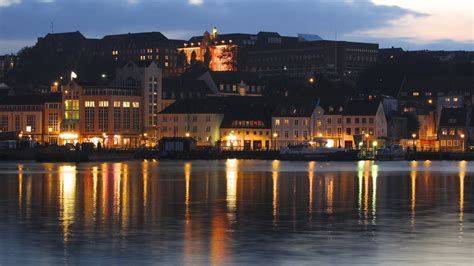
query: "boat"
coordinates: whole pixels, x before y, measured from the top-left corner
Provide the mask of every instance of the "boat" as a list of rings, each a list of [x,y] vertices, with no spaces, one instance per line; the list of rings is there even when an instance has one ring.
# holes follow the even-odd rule
[[[357,160],[358,152],[354,150],[350,150],[339,148],[327,147],[327,141],[323,140],[316,140],[314,141],[310,141],[296,145],[290,145],[280,150],[280,155],[281,159],[288,160],[308,160],[331,161],[348,161]]]
[[[404,150],[402,145],[398,144],[394,144],[384,147],[383,147],[377,150],[375,157],[376,160],[385,161],[396,161],[405,160],[406,158],[406,153]]]

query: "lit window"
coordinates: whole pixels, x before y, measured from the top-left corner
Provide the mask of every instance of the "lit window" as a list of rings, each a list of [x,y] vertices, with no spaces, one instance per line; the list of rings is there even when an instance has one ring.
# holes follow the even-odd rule
[[[119,101],[115,101],[114,103],[114,107],[120,107],[121,105],[121,103]]]
[[[455,129],[450,129],[450,135],[454,136],[455,134]]]
[[[285,125],[289,125],[289,120],[287,119],[285,119],[284,122]]]
[[[278,126],[280,125],[280,119],[276,119],[275,121],[275,125]]]
[[[454,103],[455,102],[458,102],[458,98],[454,97],[456,98],[453,98]]]
[[[123,107],[128,107],[126,108],[130,107],[130,102],[123,102]]]
[[[413,96],[419,96],[419,92],[413,92]]]
[[[85,107],[94,107],[95,106],[94,101],[86,101],[85,103]]]
[[[442,135],[447,135],[447,130],[448,129],[444,128],[442,130]]]
[[[132,105],[134,108],[139,108],[139,102],[133,102]]]
[[[99,107],[108,107],[109,103],[108,105],[108,101],[99,101]]]

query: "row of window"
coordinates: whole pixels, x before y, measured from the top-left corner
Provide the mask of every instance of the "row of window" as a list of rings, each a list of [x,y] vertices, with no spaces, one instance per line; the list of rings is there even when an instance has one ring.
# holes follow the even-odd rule
[[[140,103],[138,102],[130,102],[126,101],[122,102],[118,101],[114,101],[113,103],[113,107],[119,107],[123,106],[124,108],[128,108],[131,106],[134,108],[138,108],[140,107]],[[95,101],[85,101],[84,107],[85,105],[86,109],[88,107],[94,107],[96,106]],[[98,107],[109,107],[109,101],[99,101],[98,103]]]
[[[296,126],[300,125],[307,126],[308,124],[308,119],[300,119],[294,118],[296,119],[291,119],[293,124]],[[282,123],[287,126],[288,125],[290,124],[290,119],[275,119],[274,121],[274,125],[276,126],[280,126]]]
[[[456,135],[456,131],[457,131],[457,135],[460,136],[463,134],[463,130],[459,128],[457,130],[454,128],[449,128],[451,129],[446,128],[442,128],[441,133],[442,131],[442,135],[447,136],[448,134],[452,136]]]
[[[179,116],[175,116],[177,115],[173,116],[163,116],[162,119],[163,122],[169,122],[173,121],[174,122],[178,122],[179,120]],[[184,121],[187,122],[191,121],[194,122],[198,122],[198,116],[194,115],[187,115],[184,117]],[[205,122],[210,122],[211,120],[211,115],[206,115],[205,118]]]
[[[292,138],[295,139],[303,138],[304,139],[308,139],[308,131],[304,130],[303,131],[295,130],[292,133],[293,133]],[[280,131],[275,131],[276,136],[281,139],[281,138],[285,139],[289,139],[290,135],[289,134],[290,132],[287,130],[283,132],[283,135],[280,135]]]

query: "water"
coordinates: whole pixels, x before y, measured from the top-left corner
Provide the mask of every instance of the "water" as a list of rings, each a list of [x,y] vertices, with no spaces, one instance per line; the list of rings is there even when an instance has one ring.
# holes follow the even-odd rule
[[[213,265],[234,264],[361,264],[463,264],[472,265],[474,260],[474,162],[369,162],[331,163],[227,160],[223,161],[178,161],[70,164],[0,163],[0,265],[99,264],[122,264],[129,265],[143,263],[164,264]]]

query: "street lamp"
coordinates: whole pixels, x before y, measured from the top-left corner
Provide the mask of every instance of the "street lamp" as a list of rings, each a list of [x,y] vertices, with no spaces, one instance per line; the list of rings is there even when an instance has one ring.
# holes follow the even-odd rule
[[[366,133],[365,135],[366,141],[366,152],[370,151],[369,150],[369,134]]]
[[[463,134],[461,134],[460,137],[461,137],[462,147],[462,152],[466,151],[464,149],[465,144],[464,143],[464,141],[465,135]]]
[[[188,139],[190,137],[190,133],[188,132],[186,132],[185,135]]]
[[[414,133],[412,134],[413,142],[413,150],[415,153],[415,140],[417,135]]]
[[[276,140],[278,136],[279,135],[275,132],[274,134],[273,132],[273,146],[276,151]]]

